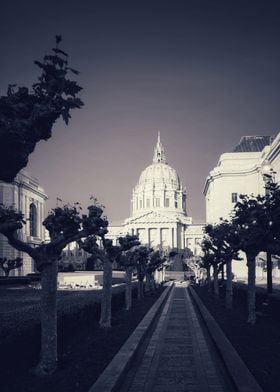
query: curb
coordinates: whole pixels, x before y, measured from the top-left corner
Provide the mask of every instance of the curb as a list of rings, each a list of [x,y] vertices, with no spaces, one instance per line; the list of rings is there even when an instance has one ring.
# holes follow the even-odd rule
[[[152,324],[160,310],[163,303],[170,293],[173,286],[172,282],[164,291],[133,332],[103,372],[89,390],[88,392],[106,392],[117,391],[122,381],[128,370],[131,363],[135,357],[142,342],[146,336]]]
[[[197,306],[210,334],[221,356],[229,375],[231,378],[238,392],[263,392],[263,389],[259,385],[241,358],[215,320],[209,312],[199,297],[195,292],[193,288],[189,286],[188,288],[194,301]]]

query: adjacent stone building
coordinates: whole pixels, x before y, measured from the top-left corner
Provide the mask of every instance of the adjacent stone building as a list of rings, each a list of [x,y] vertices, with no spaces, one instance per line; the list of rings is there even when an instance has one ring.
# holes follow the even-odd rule
[[[264,136],[246,136],[242,137],[239,143],[231,152],[223,153],[220,157],[216,167],[210,171],[205,183],[204,192],[206,203],[206,223],[217,224],[221,218],[228,220],[235,204],[238,200],[240,194],[265,195],[265,185],[263,173],[263,168],[268,165],[272,178],[279,182],[280,178],[280,132],[276,137]],[[234,272],[239,276],[246,276],[247,272],[245,256],[243,262],[233,263]],[[262,268],[257,268],[258,277],[262,277],[264,272]],[[265,256],[260,255],[260,266]],[[273,273],[278,276],[279,272],[277,267]]]
[[[231,152],[223,153],[219,159],[216,167],[212,170],[207,178],[204,189],[204,193],[206,200],[206,221],[209,223],[218,223],[220,218],[228,218],[240,194],[264,194],[264,184],[260,169],[266,159],[270,146],[271,137],[267,136],[246,136],[241,138],[240,142]]]
[[[7,206],[12,206],[23,213],[27,224],[19,232],[20,237],[32,246],[39,244],[45,239],[44,228],[42,224],[45,216],[45,202],[47,196],[36,178],[32,176],[26,171],[22,170],[20,172],[12,183],[0,182],[0,203]],[[11,275],[24,275],[28,273],[34,272],[34,261],[25,253],[17,251],[8,244],[6,238],[2,235],[0,235],[0,257],[14,258],[21,257],[24,259],[23,266],[18,270],[11,271]]]

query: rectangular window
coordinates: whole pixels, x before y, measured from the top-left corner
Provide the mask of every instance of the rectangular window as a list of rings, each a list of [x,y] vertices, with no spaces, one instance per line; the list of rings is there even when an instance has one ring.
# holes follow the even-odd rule
[[[156,207],[160,207],[160,199],[158,198],[155,199],[156,205]]]
[[[147,199],[146,202],[146,208],[150,208],[150,199]]]
[[[140,208],[142,208],[142,200],[140,200]]]
[[[237,203],[238,195],[237,193],[232,193],[231,195],[231,199],[232,203]]]
[[[170,203],[169,198],[166,198],[165,201],[165,207],[169,207],[170,205]]]
[[[179,202],[175,201],[175,208],[178,208],[178,203]]]

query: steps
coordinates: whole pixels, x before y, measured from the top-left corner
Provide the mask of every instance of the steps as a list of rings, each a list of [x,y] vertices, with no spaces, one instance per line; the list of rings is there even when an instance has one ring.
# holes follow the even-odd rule
[[[180,281],[184,281],[184,272],[182,271],[171,271],[167,270],[165,273],[165,275],[166,279],[170,279]]]

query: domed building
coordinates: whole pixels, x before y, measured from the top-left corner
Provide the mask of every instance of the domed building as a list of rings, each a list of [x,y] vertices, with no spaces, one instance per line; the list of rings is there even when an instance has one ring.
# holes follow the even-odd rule
[[[187,194],[186,189],[182,184],[176,170],[167,163],[164,148],[161,142],[159,132],[156,147],[155,145],[152,164],[145,168],[141,174],[139,180],[132,193],[131,208],[131,216],[125,220],[123,225],[119,226],[110,225],[109,232],[109,236],[113,239],[126,233],[137,234],[142,243],[150,247],[168,250],[174,249],[181,250],[188,247],[196,254],[200,252],[199,245],[202,235],[203,224],[193,225],[192,218],[187,215]]]

